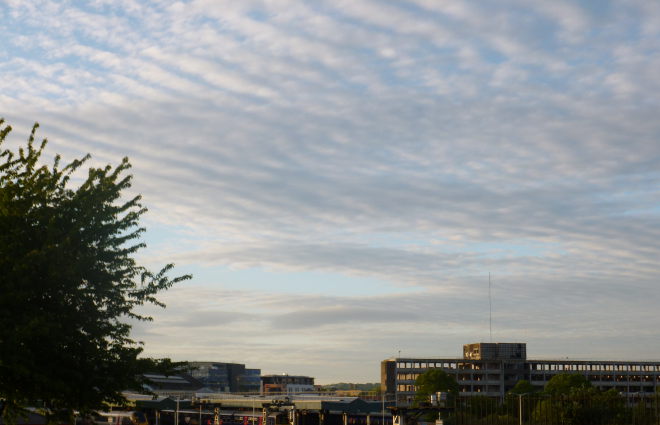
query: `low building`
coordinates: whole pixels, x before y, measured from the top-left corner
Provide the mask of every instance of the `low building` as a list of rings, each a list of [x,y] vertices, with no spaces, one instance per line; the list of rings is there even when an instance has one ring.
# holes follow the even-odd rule
[[[265,394],[271,393],[288,394],[311,392],[315,391],[314,381],[313,377],[290,375],[286,374],[262,375],[261,378],[262,392]]]
[[[243,425],[250,423],[265,425],[280,425],[284,424],[307,425],[393,425],[393,418],[390,408],[394,406],[392,402],[374,401],[369,401],[354,397],[339,397],[323,394],[312,395],[308,394],[277,396],[271,394],[234,396],[227,394],[215,394],[196,398],[197,405],[192,407],[191,413],[201,415],[203,424],[208,419],[214,420],[214,413],[216,407],[220,422],[225,425]],[[137,407],[141,407],[146,403],[140,402]]]
[[[203,387],[202,383],[193,377],[187,374],[168,375],[156,374],[143,374],[148,381],[144,386],[145,391],[158,396],[166,397],[185,398],[190,396]]]
[[[526,380],[540,389],[555,375],[563,373],[582,374],[596,387],[602,390],[614,389],[618,392],[629,397],[654,394],[660,383],[660,362],[575,360],[530,360],[526,358],[526,343],[477,343],[464,345],[462,358],[391,358],[381,362],[381,388],[383,392],[395,396],[398,403],[404,405],[413,400],[416,390],[415,381],[418,376],[430,369],[436,368],[441,369],[454,376],[459,385],[460,395],[465,396],[477,395],[503,398],[508,391],[512,389],[519,380]]]
[[[260,389],[260,369],[247,369],[244,364],[217,362],[204,362],[194,361],[188,363],[189,367],[189,374],[202,383],[206,389],[212,392],[258,392]]]

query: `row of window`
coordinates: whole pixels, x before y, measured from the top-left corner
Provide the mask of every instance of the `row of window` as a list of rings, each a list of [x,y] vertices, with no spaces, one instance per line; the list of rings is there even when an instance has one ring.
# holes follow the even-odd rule
[[[660,377],[653,378],[651,377],[635,377],[635,379],[627,379],[627,377],[617,377],[606,379],[602,377],[590,377],[587,378],[591,382],[596,383],[619,384],[623,385],[639,383],[643,383],[651,385],[660,385]],[[457,381],[460,383],[466,382],[479,384],[483,382],[484,384],[498,382],[501,380],[497,379],[482,380],[476,379],[461,379]],[[552,376],[543,377],[531,376],[531,382],[535,384],[547,382]],[[398,382],[403,383],[414,383],[416,379],[398,379]],[[505,383],[516,382],[518,381],[514,379],[506,380]]]
[[[653,372],[660,373],[660,363],[648,364],[603,363],[548,363],[544,362],[540,363],[536,362],[496,363],[483,363],[436,361],[410,362],[397,362],[397,369],[418,369],[439,368],[455,370],[497,370],[501,368],[508,369],[523,369],[535,371],[587,371],[646,372]]]
[[[589,381],[605,381],[628,382],[660,382],[660,375],[632,375],[610,374],[591,374],[585,375]],[[498,381],[502,379],[502,374],[475,375],[471,374],[456,374],[456,378],[459,382],[468,380],[473,381]],[[529,379],[533,381],[546,381],[555,375],[551,374],[510,375],[508,374],[503,377],[507,380]],[[415,381],[420,374],[418,373],[397,373],[397,381]]]
[[[641,372],[660,372],[660,364],[614,364],[608,363],[604,364],[600,363],[584,363],[575,364],[571,363],[567,364],[541,363],[536,363],[528,362],[529,369],[534,370],[559,371],[618,371]]]
[[[613,385],[597,385],[596,387],[602,390],[607,390],[611,388],[616,388],[619,392],[638,393],[655,393],[655,387],[651,385],[646,386],[634,385],[629,385],[622,383],[616,383]],[[500,393],[500,385],[459,385],[459,392],[469,392],[480,393],[484,392],[495,393]],[[414,385],[400,384],[396,386],[398,392],[415,392],[416,388]]]
[[[660,382],[660,375],[610,375],[601,374],[597,375],[585,375],[589,381],[604,381],[608,382],[612,381],[617,382]],[[541,375],[533,374],[530,376],[532,381],[545,381],[554,375]]]

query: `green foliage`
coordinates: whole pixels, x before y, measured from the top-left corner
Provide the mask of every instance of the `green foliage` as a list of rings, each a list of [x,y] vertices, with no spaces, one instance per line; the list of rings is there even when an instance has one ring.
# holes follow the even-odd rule
[[[416,389],[416,395],[415,400],[418,402],[424,402],[429,400],[429,396],[438,392],[449,392],[451,397],[455,397],[458,393],[459,387],[455,378],[446,372],[440,369],[430,369],[418,376],[415,382]]]
[[[540,401],[532,413],[532,419],[533,423],[559,423],[567,425],[596,424],[619,423],[628,423],[611,420],[620,417],[618,408],[616,404],[609,403],[595,395],[593,396],[579,396],[575,395],[567,396],[563,395]]]
[[[640,400],[635,406],[631,408],[630,417],[631,415],[631,423],[634,423],[636,425],[648,425],[657,424],[657,418],[655,418],[653,414],[654,410],[654,405],[645,400]]]
[[[514,387],[507,394],[514,395],[532,394],[537,392],[537,388],[528,381],[523,379],[518,381]]]
[[[138,222],[145,210],[138,195],[124,202],[120,195],[131,186],[131,175],[125,175],[131,164],[125,157],[117,167],[90,168],[85,179],[73,188],[74,173],[89,159],[89,155],[61,167],[58,155],[50,167],[39,163],[47,141],[35,145],[36,123],[26,145],[16,152],[4,148],[4,142],[11,129],[0,120],[0,219],[0,379],[0,399],[4,399],[2,417],[11,422],[22,406],[39,404],[52,412],[88,411],[100,408],[106,403],[123,403],[122,390],[142,388],[142,373],[149,370],[168,371],[175,366],[170,361],[138,358],[142,350],[140,344],[131,339],[129,319],[152,320],[137,313],[135,308],[147,303],[163,306],[155,297],[157,293],[191,276],[168,277],[171,263],[155,274],[136,263],[134,256],[144,245],[139,239],[144,230]]]
[[[523,379],[518,381],[514,387],[508,392],[504,400],[504,406],[507,411],[517,412],[522,404],[523,408],[523,420],[528,420],[530,413],[530,403],[535,403],[533,395],[539,392],[538,388],[532,385],[529,381]]]
[[[454,377],[440,369],[428,369],[427,371],[419,375],[415,382],[416,390],[415,405],[430,402],[430,395],[440,392],[448,392],[449,396],[447,401],[447,405],[454,405],[459,389],[458,384]],[[422,417],[426,421],[435,421],[438,417],[438,412],[431,412]],[[452,418],[442,418],[446,423],[451,422]]]
[[[533,422],[541,422],[550,419],[566,425],[578,425],[596,419],[609,409],[609,404],[603,402],[601,395],[598,391],[584,375],[564,373],[553,376],[545,385],[544,393],[552,398],[539,402],[531,414]]]
[[[546,384],[544,391],[549,394],[554,395],[566,395],[580,393],[586,393],[593,392],[594,389],[591,383],[585,376],[578,374],[559,374],[552,377]]]
[[[518,425],[519,422],[517,418],[507,414],[492,414],[480,420],[474,422],[474,425]]]
[[[545,398],[539,401],[533,411],[531,417],[533,423],[561,423],[567,425],[596,424],[624,424],[629,423],[630,410],[626,405],[626,399],[613,389],[604,392],[600,392],[584,379],[574,378],[581,375],[571,375],[565,374],[553,377],[546,385],[546,393]],[[552,392],[547,391],[549,385]]]
[[[470,396],[462,400],[464,404],[463,409],[473,417],[476,419],[482,419],[488,416],[496,415],[500,413],[500,407],[498,400],[495,398],[484,396]]]
[[[658,400],[649,394],[631,399],[628,399],[613,389],[601,392],[593,388],[586,391],[574,391],[567,394],[552,395],[545,393],[539,393],[528,395],[515,395],[509,393],[501,405],[496,399],[481,396],[460,398],[454,415],[458,425],[511,425],[520,423],[521,416],[524,425],[549,425],[553,424],[572,425],[643,425],[658,424],[660,405],[656,404]]]

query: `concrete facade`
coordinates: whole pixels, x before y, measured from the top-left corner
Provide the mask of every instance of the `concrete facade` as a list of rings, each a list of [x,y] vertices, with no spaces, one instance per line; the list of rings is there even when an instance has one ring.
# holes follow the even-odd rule
[[[660,385],[660,362],[624,361],[556,360],[529,360],[521,355],[526,352],[526,347],[520,347],[521,343],[509,344],[500,344],[494,351],[491,343],[479,343],[478,352],[474,352],[477,344],[464,345],[464,358],[394,358],[381,361],[381,387],[384,392],[396,395],[397,402],[404,405],[412,400],[416,391],[415,380],[419,375],[432,368],[439,368],[454,376],[459,385],[460,396],[473,396],[478,395],[502,398],[520,380],[524,379],[540,389],[555,375],[563,373],[582,374],[596,387],[602,390],[613,388],[618,392],[630,397],[653,394]]]

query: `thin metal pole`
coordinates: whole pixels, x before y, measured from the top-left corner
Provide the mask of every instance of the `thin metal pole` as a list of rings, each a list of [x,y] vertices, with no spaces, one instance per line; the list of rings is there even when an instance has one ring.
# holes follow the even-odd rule
[[[491,344],[492,342],[492,306],[491,285],[491,275],[490,271],[488,275],[489,277],[489,323],[490,339]]]
[[[175,425],[178,425],[179,423],[179,397],[177,397],[176,402],[175,422]]]

